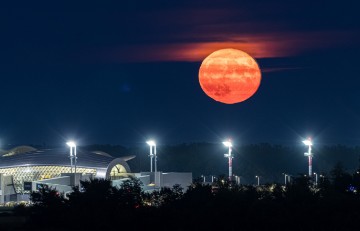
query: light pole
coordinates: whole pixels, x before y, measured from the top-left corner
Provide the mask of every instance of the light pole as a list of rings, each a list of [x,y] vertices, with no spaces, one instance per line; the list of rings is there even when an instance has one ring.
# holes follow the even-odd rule
[[[315,178],[315,184],[317,187],[318,181],[318,174],[314,172]]]
[[[241,183],[241,176],[235,176],[236,184],[240,185]]]
[[[310,151],[312,151],[312,147],[313,143],[312,144],[311,138],[307,138],[309,139],[303,141],[303,142],[307,147],[308,145],[308,152],[306,152],[305,151],[304,156],[308,156],[309,170],[309,177],[313,176],[312,175],[312,163],[313,153]]]
[[[74,170],[75,174],[76,172],[76,168],[77,158],[76,143],[74,141],[70,141],[66,143],[70,148],[70,154],[71,168],[71,172],[72,174],[73,162],[75,167]]]
[[[257,186],[259,186],[260,176],[255,176],[257,179]]]
[[[155,141],[152,140],[145,142],[149,145],[150,149],[150,155],[149,153],[150,161],[150,172],[153,172],[153,158],[155,158],[155,172],[157,171],[157,167],[156,150],[156,145]]]
[[[284,183],[286,186],[287,182],[287,178],[289,176],[285,173],[283,173],[284,177]]]
[[[231,140],[227,140],[229,141],[224,141],[223,143],[227,148],[228,146],[228,153],[223,155],[226,158],[228,158],[229,166],[229,179],[231,182],[232,174],[232,161],[233,157],[232,152],[232,144]]]

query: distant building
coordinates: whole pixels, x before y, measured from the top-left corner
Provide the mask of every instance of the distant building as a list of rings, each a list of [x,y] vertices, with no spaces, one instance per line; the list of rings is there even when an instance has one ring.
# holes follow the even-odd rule
[[[144,183],[144,190],[153,190],[162,187],[170,187],[175,184],[181,184],[184,189],[192,182],[192,173],[167,173],[157,172],[157,174],[151,173],[132,173],[127,162],[136,156],[131,156],[116,158],[107,153],[100,151],[87,151],[79,149],[77,151],[76,174],[74,166],[71,167],[69,156],[69,149],[65,148],[45,149],[38,149],[28,146],[20,146],[7,151],[0,152],[0,203],[4,203],[12,201],[28,201],[31,191],[37,190],[45,185],[50,186],[66,194],[72,191],[72,187],[80,184],[80,180],[87,180],[91,178],[104,178],[112,180],[114,186],[120,185],[122,181],[131,177],[137,177]]]

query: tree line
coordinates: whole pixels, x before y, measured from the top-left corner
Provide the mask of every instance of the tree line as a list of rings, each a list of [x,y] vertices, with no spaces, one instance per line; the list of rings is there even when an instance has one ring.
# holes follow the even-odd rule
[[[141,183],[138,179],[129,179],[124,181],[120,187],[114,187],[108,179],[93,179],[81,182],[81,187],[73,187],[73,192],[66,196],[49,187],[45,187],[31,194],[31,207],[18,206],[16,212],[28,217],[27,228],[42,230],[96,230],[103,229],[154,230],[261,230],[265,229],[288,230],[351,230],[358,229],[360,198],[360,170],[350,173],[344,170],[342,164],[337,164],[328,175],[320,178],[317,184],[310,178],[300,175],[296,177],[288,184],[267,184],[259,186],[249,185],[239,185],[225,177],[217,177],[216,181],[211,184],[206,184],[196,181],[185,191],[178,185],[149,192],[143,191]]]

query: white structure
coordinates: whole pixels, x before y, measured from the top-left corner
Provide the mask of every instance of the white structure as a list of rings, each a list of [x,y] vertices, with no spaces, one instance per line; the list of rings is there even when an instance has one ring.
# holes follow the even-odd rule
[[[227,148],[228,146],[228,153],[223,155],[226,158],[228,158],[229,166],[229,180],[233,179],[232,178],[232,161],[233,157],[232,152],[232,143],[229,139],[228,141],[224,141],[223,143]]]
[[[312,149],[313,142],[312,144],[311,138],[307,138],[309,139],[303,141],[303,142],[307,147],[308,145],[308,152],[305,152],[304,155],[308,157],[309,173],[308,173],[310,178],[312,175],[312,160],[313,156]]]
[[[143,184],[142,188],[143,188],[144,191],[149,191],[158,190],[162,188],[162,187],[166,187],[170,188],[177,184],[181,186],[182,187],[184,192],[185,192],[192,183],[192,173],[190,172],[162,172],[160,171],[155,174],[154,172],[146,172],[134,173],[134,176],[140,180]],[[118,182],[119,186],[124,179],[122,179]],[[156,180],[157,184],[152,183]],[[113,184],[117,182],[114,182],[113,180]]]

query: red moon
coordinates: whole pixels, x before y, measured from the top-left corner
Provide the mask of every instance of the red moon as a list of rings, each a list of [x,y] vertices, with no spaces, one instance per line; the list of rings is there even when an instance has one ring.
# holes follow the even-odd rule
[[[199,71],[199,80],[201,87],[206,94],[213,99],[222,103],[229,104],[233,104],[245,101],[253,95],[255,94],[259,87],[261,80],[261,72],[259,67],[255,60],[248,54],[242,51],[234,49],[222,49],[212,53],[202,61]]]

